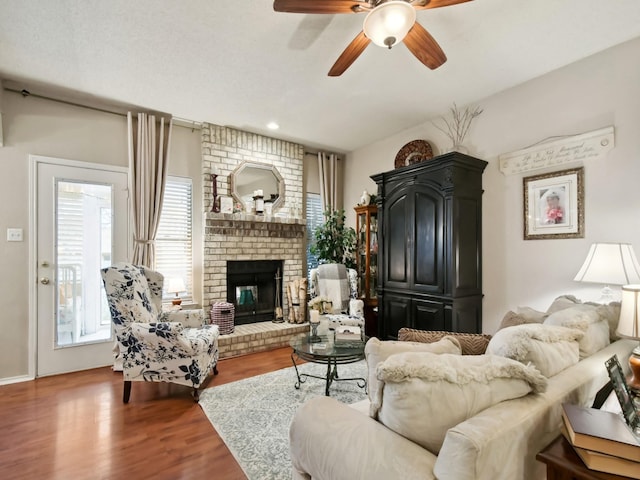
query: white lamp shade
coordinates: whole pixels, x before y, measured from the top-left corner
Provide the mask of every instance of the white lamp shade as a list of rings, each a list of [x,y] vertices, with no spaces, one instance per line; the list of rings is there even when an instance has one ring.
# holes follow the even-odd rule
[[[184,280],[182,278],[174,277],[168,279],[167,290],[166,288],[167,293],[175,293],[186,292],[186,288]]]
[[[416,13],[414,7],[407,2],[398,0],[384,3],[376,7],[368,13],[364,20],[363,26],[363,30],[366,36],[375,44],[384,47],[391,47],[399,42],[403,40],[416,21]]]
[[[620,317],[616,333],[621,336],[636,339],[640,339],[640,304],[639,300],[640,292],[640,285],[626,285],[622,287],[622,299]]]
[[[607,243],[596,243],[591,245],[589,252],[582,266],[573,281],[610,285],[623,285],[640,283],[640,267],[631,244]]]

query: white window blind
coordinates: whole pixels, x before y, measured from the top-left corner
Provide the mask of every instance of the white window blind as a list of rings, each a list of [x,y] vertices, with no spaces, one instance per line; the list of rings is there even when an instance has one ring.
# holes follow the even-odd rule
[[[193,299],[193,286],[192,231],[192,184],[191,179],[178,177],[168,177],[166,183],[162,210],[156,240],[156,269],[165,276],[165,289],[168,284],[168,280],[173,277],[183,278],[187,292],[179,294],[183,301],[189,301]],[[164,298],[169,299],[176,295],[164,292]]]
[[[307,238],[306,252],[307,268],[307,274],[314,268],[318,267],[318,258],[310,252],[310,248],[314,241],[314,234],[317,227],[323,224],[324,220],[320,195],[313,193],[306,193],[306,216]]]

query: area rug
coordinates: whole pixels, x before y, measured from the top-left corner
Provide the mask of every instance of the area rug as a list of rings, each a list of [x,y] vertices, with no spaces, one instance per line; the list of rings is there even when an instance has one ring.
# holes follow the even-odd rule
[[[297,390],[294,386],[296,379],[294,367],[284,369],[235,382],[205,389],[200,396],[199,404],[220,436],[234,456],[249,480],[290,480],[292,471],[290,459],[288,434],[291,421],[295,412],[305,401],[316,396],[323,396],[325,392],[325,381],[309,377]],[[342,381],[331,384],[330,396],[344,403],[349,404],[367,398],[364,389],[358,387],[355,381]],[[365,360],[351,364],[341,365],[337,369],[341,378],[358,377],[366,378],[366,365]],[[322,376],[326,375],[326,365],[307,363],[299,366],[300,372]]]

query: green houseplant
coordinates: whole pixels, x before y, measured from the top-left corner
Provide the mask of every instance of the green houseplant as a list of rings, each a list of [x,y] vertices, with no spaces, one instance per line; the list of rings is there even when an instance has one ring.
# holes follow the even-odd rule
[[[314,242],[311,246],[310,251],[319,258],[320,263],[342,263],[348,268],[355,268],[354,252],[356,244],[356,234],[354,229],[345,225],[345,214],[344,209],[332,211],[328,210],[324,212],[325,222],[314,230]]]

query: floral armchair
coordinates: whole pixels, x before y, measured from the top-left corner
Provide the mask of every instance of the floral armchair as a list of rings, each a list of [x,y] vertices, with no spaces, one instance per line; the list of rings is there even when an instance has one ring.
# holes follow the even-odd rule
[[[219,329],[217,325],[203,325],[205,316],[203,310],[162,311],[162,295],[163,275],[145,267],[124,263],[119,263],[103,269],[101,271],[116,337],[114,370],[122,370],[124,379],[123,403],[129,403],[132,381],[150,381],[175,383],[192,387],[195,401],[199,398],[199,388],[207,378],[210,372],[217,373]]]
[[[330,329],[337,325],[364,326],[364,319],[362,308],[357,306],[363,302],[358,299],[358,278],[356,270],[348,268],[341,264],[323,264],[310,271],[309,293],[310,305],[318,304],[318,300],[323,299],[330,302],[332,306],[332,312],[321,312],[328,321]]]

